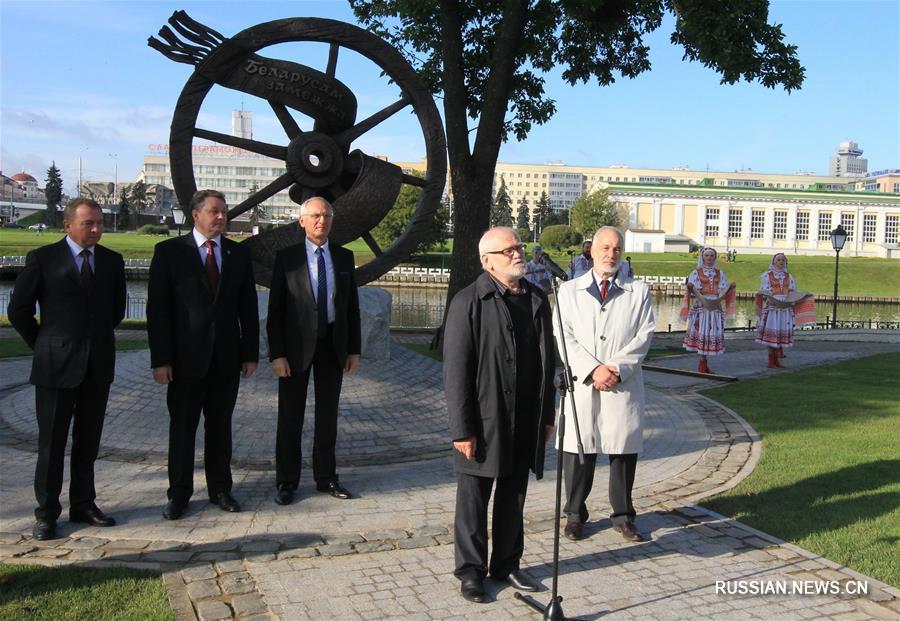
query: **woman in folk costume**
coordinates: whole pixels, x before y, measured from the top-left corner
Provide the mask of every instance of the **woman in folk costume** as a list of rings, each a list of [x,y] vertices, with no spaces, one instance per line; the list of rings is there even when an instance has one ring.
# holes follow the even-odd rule
[[[815,323],[814,299],[809,295],[804,296],[796,292],[796,284],[793,277],[789,272],[787,258],[783,253],[778,253],[773,256],[769,269],[761,275],[759,291],[756,296],[757,331],[756,342],[768,347],[768,367],[784,368],[779,359],[784,357],[784,348],[793,346],[793,332],[794,324]]]
[[[681,318],[687,321],[686,331],[683,343],[685,349],[699,354],[698,372],[711,373],[706,357],[724,353],[724,319],[734,317],[736,296],[734,283],[729,283],[726,274],[717,267],[717,251],[712,248],[704,248],[699,255],[697,267],[688,277],[686,282],[687,290],[683,299],[681,311]],[[722,309],[722,301],[725,301],[725,310]]]

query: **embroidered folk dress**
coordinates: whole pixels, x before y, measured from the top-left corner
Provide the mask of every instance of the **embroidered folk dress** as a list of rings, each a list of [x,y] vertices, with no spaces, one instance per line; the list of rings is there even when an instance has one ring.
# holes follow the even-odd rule
[[[793,346],[794,310],[793,306],[785,308],[776,308],[767,300],[758,316],[756,342],[774,348]],[[781,301],[785,300],[788,293],[796,290],[796,285],[793,277],[785,270],[779,271],[771,269],[762,274],[759,291]]]
[[[683,344],[686,350],[706,356],[718,355],[724,353],[724,314],[721,309],[713,310],[708,310],[694,298],[687,319],[686,331]],[[705,299],[715,299],[722,295],[729,287],[729,282],[725,273],[717,268],[699,267],[688,276],[688,283],[694,287]]]

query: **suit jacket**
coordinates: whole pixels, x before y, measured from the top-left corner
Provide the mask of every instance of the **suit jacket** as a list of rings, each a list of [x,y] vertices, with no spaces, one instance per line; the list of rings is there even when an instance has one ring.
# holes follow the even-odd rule
[[[268,308],[267,330],[270,360],[286,356],[293,373],[305,370],[311,365],[318,339],[317,307],[308,271],[305,241],[278,251],[274,262]],[[333,329],[333,343],[337,359],[342,368],[349,354],[359,354],[361,350],[361,334],[358,292],[355,277],[354,255],[351,251],[333,244],[329,244],[334,274],[334,296],[335,318]]]
[[[247,248],[223,236],[221,249],[222,267],[217,291],[212,290],[191,231],[187,235],[166,240],[156,245],[151,263],[148,290],[147,319],[152,368],[172,365],[174,378],[203,378],[210,374],[229,375],[239,371],[242,363],[258,361],[259,323],[256,292],[251,259]]]
[[[605,301],[601,301],[599,289],[591,271],[560,286],[558,302],[563,325],[556,333],[557,340],[564,338],[573,374],[576,378],[574,395],[578,416],[578,421],[585,452],[614,454],[637,453],[642,450],[644,389],[641,365],[649,349],[655,327],[651,291],[646,284],[627,276],[620,269]],[[609,391],[593,390],[591,372],[600,364],[616,364],[622,380]],[[565,452],[577,452],[576,434],[573,429],[565,435]]]
[[[470,285],[454,295],[447,313],[444,337],[443,361],[444,382],[451,438],[455,440],[476,436],[475,460],[469,461],[458,451],[454,451],[455,471],[473,475],[494,478],[509,475],[517,462],[515,452],[515,424],[531,424],[537,428],[532,467],[537,478],[543,477],[545,425],[553,425],[555,392],[553,381],[555,362],[550,306],[545,294],[535,286],[528,287],[539,345],[542,374],[540,383],[534,386],[535,408],[533,403],[519,411],[538,412],[532,421],[517,420],[516,387],[516,350],[511,316],[490,275],[484,272]]]
[[[89,372],[97,383],[111,383],[114,377],[115,357],[114,329],[125,316],[126,292],[124,262],[121,255],[100,245],[94,247],[94,272],[89,291],[84,289],[69,246],[64,238],[58,242],[33,250],[27,254],[25,267],[17,277],[8,310],[10,322],[34,352],[30,382],[38,386],[53,388],[70,388],[79,386]],[[40,321],[35,317],[36,303],[40,305]]]

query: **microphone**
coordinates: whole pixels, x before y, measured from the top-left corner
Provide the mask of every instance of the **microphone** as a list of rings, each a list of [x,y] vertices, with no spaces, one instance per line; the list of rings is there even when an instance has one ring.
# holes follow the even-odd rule
[[[565,271],[560,268],[547,254],[542,254],[539,262],[544,265],[551,274],[563,281],[568,281],[568,276]]]

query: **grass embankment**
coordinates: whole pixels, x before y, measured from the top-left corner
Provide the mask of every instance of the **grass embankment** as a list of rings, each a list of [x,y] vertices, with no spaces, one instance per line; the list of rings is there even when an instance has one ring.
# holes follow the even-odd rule
[[[744,381],[703,393],[731,408],[746,419],[762,437],[763,449],[760,463],[749,477],[730,491],[702,502],[704,506],[892,585],[900,586],[900,393],[897,371],[900,366],[900,354],[886,354],[818,368],[802,370],[764,379]]]
[[[169,605],[165,587],[158,573],[121,568],[88,568],[72,566],[51,567],[2,564],[0,568],[0,621],[139,621],[167,621],[175,618]]]
[[[900,297],[900,264],[895,260],[843,256],[840,262],[840,295],[847,296]],[[819,294],[833,293],[834,273],[834,255],[824,256],[790,256],[789,261],[799,289]],[[687,253],[628,253],[637,274],[652,276],[687,276],[696,266],[697,258]],[[771,255],[739,254],[737,263],[720,263],[730,280],[737,282],[739,291],[754,291],[758,289],[760,276],[769,266]],[[62,234],[61,230],[47,231],[41,236],[30,230],[0,229],[0,255],[23,255],[33,248],[58,241]],[[157,236],[140,235],[134,232],[114,233],[106,231],[101,243],[129,258],[152,258],[154,244],[166,238]],[[431,268],[449,268],[453,241],[448,239],[446,252],[430,252],[413,257],[406,264]],[[357,264],[367,263],[375,256],[361,239],[346,245],[355,253]],[[565,270],[571,258],[566,252],[550,251],[551,258]]]

